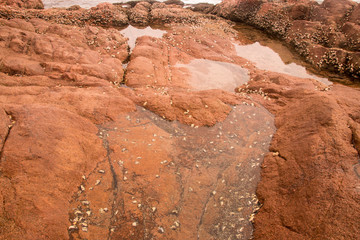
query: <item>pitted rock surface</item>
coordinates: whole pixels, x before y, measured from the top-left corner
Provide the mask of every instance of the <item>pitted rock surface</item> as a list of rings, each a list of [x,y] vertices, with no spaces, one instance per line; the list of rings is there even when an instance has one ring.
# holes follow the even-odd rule
[[[238,56],[234,45],[237,34],[229,22],[214,16],[195,13],[176,5],[137,3],[134,8],[127,9],[118,5],[102,4],[89,10],[74,7],[67,9],[28,10],[2,5],[0,14],[0,239],[251,239],[330,239],[356,239],[360,234],[359,164],[360,140],[360,94],[358,89],[335,84],[330,87],[316,81],[258,69],[254,63]],[[186,66],[196,59],[224,63],[223,66],[239,66],[249,74],[249,82],[232,89],[197,90],[190,83],[193,72]],[[134,50],[130,53],[127,40],[116,27],[124,27],[130,22],[145,26],[154,23],[161,23],[167,34],[160,38],[145,36],[138,38]],[[280,15],[269,15],[275,5],[249,1],[257,13],[277,19]],[[307,13],[307,9],[300,6],[292,13],[298,20],[304,17],[299,12]],[[349,14],[349,21],[353,26],[343,26],[351,29],[357,24],[356,16]],[[288,29],[285,21],[277,30]],[[333,11],[333,21],[338,21],[337,11]]]

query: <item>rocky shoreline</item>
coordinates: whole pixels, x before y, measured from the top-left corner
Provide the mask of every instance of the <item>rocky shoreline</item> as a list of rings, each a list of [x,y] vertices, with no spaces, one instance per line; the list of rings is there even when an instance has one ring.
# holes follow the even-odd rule
[[[83,9],[75,6],[67,9],[41,9],[41,1],[1,1],[0,9],[0,239],[251,239],[358,239],[360,228],[360,93],[358,89],[336,84],[329,86],[310,78],[302,78],[259,69],[256,64],[238,56],[235,45],[236,33],[231,22],[222,18],[245,22],[281,38],[314,65],[350,75],[355,81],[359,75],[358,47],[355,40],[359,24],[356,12],[359,6],[349,1],[326,1],[321,5],[306,1],[277,1],[239,0],[225,2],[213,8],[204,7],[210,14],[195,12],[176,4],[141,2],[124,7],[120,5],[102,4],[90,9]],[[167,32],[160,38],[144,36],[137,39],[135,48],[130,52],[128,41],[118,30],[130,24],[137,26],[162,25]],[[233,81],[232,75],[236,70],[244,83]],[[205,74],[209,72],[224,79],[217,82],[214,77]],[[194,76],[205,76],[205,80],[194,82]],[[336,50],[336,61],[327,59]]]
[[[314,1],[305,0],[299,1],[278,1],[244,0],[238,1],[228,0],[221,3],[211,10],[204,10],[234,21],[244,22],[275,36],[287,43],[308,62],[320,69],[325,69],[352,77],[354,81],[358,81],[360,74],[360,56],[359,52],[360,48],[360,4],[349,0],[327,0],[320,4]]]

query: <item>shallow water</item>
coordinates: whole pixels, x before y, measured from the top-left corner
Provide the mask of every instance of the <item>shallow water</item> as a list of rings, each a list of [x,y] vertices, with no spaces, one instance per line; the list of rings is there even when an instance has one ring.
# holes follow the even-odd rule
[[[293,62],[287,64],[280,58],[279,54],[274,51],[270,48],[262,45],[258,42],[248,45],[235,45],[236,50],[238,55],[251,61],[255,63],[257,68],[264,70],[272,71],[289,75],[301,78],[311,78],[321,82],[328,85],[332,83],[326,78],[319,77],[315,75],[311,74],[306,71],[306,68]]]
[[[265,108],[246,105],[235,106],[226,120],[211,127],[203,127],[195,128],[175,122],[170,122],[142,108],[103,127],[108,130],[101,135],[107,136],[106,142],[114,149],[110,156],[113,161],[113,169],[121,184],[121,189],[115,196],[113,210],[118,210],[122,213],[112,226],[116,226],[115,236],[131,232],[133,235],[131,239],[148,239],[141,235],[143,231],[136,231],[132,228],[127,227],[130,220],[135,215],[139,223],[144,223],[144,232],[151,232],[152,226],[161,226],[164,230],[161,239],[210,239],[229,239],[237,234],[237,239],[250,239],[252,234],[253,226],[250,219],[252,215],[259,207],[258,201],[255,194],[257,184],[260,178],[260,165],[268,149],[272,137],[275,131],[274,118]],[[175,231],[169,228],[177,218],[181,227]],[[149,209],[155,204],[157,208],[156,215],[141,209]],[[134,200],[142,205],[140,209],[134,206]],[[169,214],[176,208],[176,215]],[[126,176],[126,182],[121,181]]]
[[[139,37],[144,36],[148,36],[157,38],[161,38],[166,32],[166,31],[158,29],[153,29],[153,28],[149,26],[145,28],[137,28],[130,25],[128,27],[120,31],[120,33],[124,35],[125,37],[129,38],[128,43],[131,51],[133,50],[136,44],[136,39]]]
[[[243,84],[249,80],[249,75],[247,70],[239,66],[234,64],[204,59],[196,59],[187,64],[179,64],[175,67],[184,67],[190,72],[191,76],[189,80],[189,84],[193,89],[198,90],[220,89],[228,91],[233,92],[235,88]]]
[[[283,43],[278,40],[271,38],[258,30],[243,24],[237,24],[235,28],[238,32],[238,36],[237,40],[242,44],[234,44],[238,55],[253,62],[259,69],[277,72],[301,78],[311,78],[321,82],[327,85],[331,84],[327,77],[315,71],[311,66],[300,59],[300,57],[295,54]]]

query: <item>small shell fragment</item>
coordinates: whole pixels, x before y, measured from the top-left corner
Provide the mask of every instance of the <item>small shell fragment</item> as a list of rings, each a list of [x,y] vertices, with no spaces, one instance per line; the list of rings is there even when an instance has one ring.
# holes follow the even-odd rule
[[[77,209],[74,213],[75,215],[79,215],[83,213],[82,212],[78,210]]]
[[[67,229],[71,230],[75,230],[78,229],[77,226],[73,225],[72,225]]]

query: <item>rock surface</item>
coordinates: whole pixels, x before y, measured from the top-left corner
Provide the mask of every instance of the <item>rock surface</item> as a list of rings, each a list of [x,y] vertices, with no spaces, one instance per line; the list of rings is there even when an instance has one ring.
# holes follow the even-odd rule
[[[0,3],[0,5],[6,5],[11,6],[17,8],[37,9],[43,9],[44,7],[44,6],[41,0],[28,0],[24,1],[20,0],[1,0]]]
[[[308,62],[321,69],[325,69],[340,73],[344,73],[358,80],[360,76],[359,39],[360,30],[359,19],[359,10],[360,5],[350,0],[324,0],[320,5],[312,0],[296,1],[272,1],[250,0],[225,0],[214,9],[211,13],[236,21],[244,22],[263,30],[285,41],[297,52],[305,58]]]
[[[338,85],[328,86],[311,79],[304,79],[257,69],[254,63],[238,56],[234,44],[236,33],[228,22],[214,16],[195,13],[172,4],[140,2],[129,9],[104,3],[88,10],[75,7],[68,9],[27,10],[6,6],[0,6],[0,141],[0,239],[250,239],[252,235],[257,239],[346,239],[355,239],[359,235],[360,201],[359,197],[360,105],[360,90]],[[196,74],[189,65],[198,58],[210,65],[218,62],[224,69],[237,67],[249,74],[249,81],[233,90],[211,89],[210,77],[203,83],[207,90],[196,90],[190,82]],[[130,23],[144,26],[155,23],[169,23],[164,25],[166,32],[162,38],[144,36],[137,39],[135,47],[130,54],[126,38],[115,28]],[[298,19],[302,18],[300,12],[308,11],[300,6],[293,14]],[[258,1],[251,1],[252,6],[266,10]],[[223,70],[221,77],[226,80],[231,77]],[[352,24],[358,24],[352,15]],[[337,12],[332,12],[337,22]],[[207,72],[200,66],[199,72]]]
[[[257,193],[260,201],[264,204],[255,219],[254,239],[328,239],[328,235],[335,239],[356,239],[359,234],[354,228],[356,220],[360,215],[358,210],[347,212],[347,209],[357,208],[359,201],[359,177],[354,170],[359,163],[359,146],[355,144],[354,137],[358,128],[359,101],[359,90],[336,85],[329,90],[319,88],[311,82],[272,74],[265,77],[262,73],[255,81],[250,82],[248,89],[252,91],[259,90],[269,93],[270,98],[275,99],[275,104],[263,103],[276,117],[275,123],[277,130],[270,147],[270,153],[265,157],[262,167],[261,181],[258,186]],[[345,99],[344,94],[352,95],[351,99]],[[262,98],[256,97],[262,102]]]

